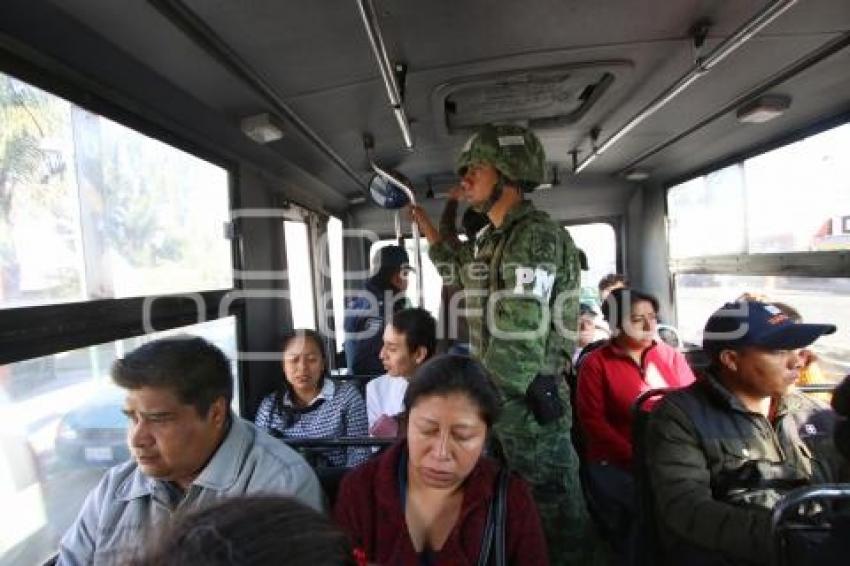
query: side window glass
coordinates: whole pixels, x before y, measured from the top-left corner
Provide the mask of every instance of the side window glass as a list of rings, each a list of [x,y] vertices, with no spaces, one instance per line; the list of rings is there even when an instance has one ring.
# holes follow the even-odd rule
[[[332,216],[327,223],[327,234],[329,265],[329,273],[333,305],[334,325],[336,352],[342,351],[345,338],[344,329],[344,317],[345,313],[344,300],[345,284],[344,263],[343,228],[342,221]]]
[[[316,326],[315,303],[309,237],[306,223],[298,221],[284,220],[284,232],[287,266],[287,281],[290,298],[293,328],[307,328],[315,330]]]
[[[0,73],[0,207],[0,309],[107,298],[120,298],[232,287],[232,251],[223,228],[229,217],[228,171],[222,168],[72,104],[60,98]]]
[[[574,225],[566,227],[577,247],[583,251],[587,257],[589,270],[581,272],[581,301],[587,303],[598,303],[598,281],[607,274],[617,272],[617,257],[616,234],[613,226],[607,223],[593,223]]]
[[[850,328],[840,322],[850,320],[850,279],[840,278],[830,278],[703,274],[678,274],[675,278],[675,297],[679,330],[683,339],[692,344],[699,345],[702,341],[702,331],[707,319],[716,309],[746,292],[767,297],[771,300],[781,302],[791,306],[801,314],[804,322],[825,323],[837,323],[837,331],[831,335],[821,337],[809,348],[818,355],[820,368],[830,381],[837,381],[850,372]]]
[[[218,346],[231,361],[235,387],[238,382],[236,324],[234,316],[186,327],[98,345],[7,365],[0,367],[0,508],[4,509],[0,539],[0,564],[39,564],[56,551],[59,540],[75,519],[86,496],[108,468],[127,460],[129,456],[126,439],[127,421],[121,411],[125,392],[112,384],[109,373],[112,362],[145,342],[176,333],[186,333],[203,337]]]

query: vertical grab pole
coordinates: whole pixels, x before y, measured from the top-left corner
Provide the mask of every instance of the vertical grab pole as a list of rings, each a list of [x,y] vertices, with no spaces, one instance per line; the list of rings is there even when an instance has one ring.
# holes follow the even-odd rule
[[[414,242],[414,250],[413,265],[416,275],[415,281],[416,295],[416,306],[421,308],[423,301],[423,276],[421,267],[420,234],[418,226],[415,221],[411,221],[411,229]],[[416,197],[412,190],[403,182],[372,162],[372,169],[379,175],[400,188],[408,198],[411,205],[416,205]],[[399,212],[395,216],[397,235],[401,233]]]

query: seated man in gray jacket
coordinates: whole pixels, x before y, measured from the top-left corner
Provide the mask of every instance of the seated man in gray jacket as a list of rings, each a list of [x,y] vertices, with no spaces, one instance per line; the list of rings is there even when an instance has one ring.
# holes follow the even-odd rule
[[[837,418],[828,406],[790,389],[803,367],[799,349],[813,343],[819,336],[836,331],[834,325],[794,323],[774,305],[753,301],[726,304],[709,318],[704,330],[703,347],[712,361],[709,370],[691,386],[668,394],[650,415],[645,443],[647,472],[655,504],[654,509],[669,564],[698,565],[770,565],[772,560],[771,509],[784,494],[796,487],[849,480],[847,464],[836,452],[831,434]]]
[[[228,497],[260,493],[290,495],[316,509],[322,510],[323,498],[317,477],[305,461],[285,444],[238,417],[230,410],[233,382],[229,361],[219,349],[201,338],[180,336],[154,341],[140,347],[112,365],[112,379],[127,392],[123,410],[129,420],[128,443],[133,459],[109,470],[87,498],[77,519],[61,540],[58,565],[124,564],[136,554],[155,528],[162,526],[178,513],[199,508]]]

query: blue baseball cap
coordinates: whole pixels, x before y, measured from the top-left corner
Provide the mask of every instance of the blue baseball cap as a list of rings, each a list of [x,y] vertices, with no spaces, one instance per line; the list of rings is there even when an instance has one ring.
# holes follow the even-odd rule
[[[705,326],[703,336],[703,348],[706,352],[715,353],[725,349],[738,349],[748,346],[753,346],[776,350],[789,350],[801,348],[811,344],[820,336],[834,333],[837,326],[829,324],[817,324],[795,323],[775,305],[756,301],[739,301],[726,304],[710,316]]]

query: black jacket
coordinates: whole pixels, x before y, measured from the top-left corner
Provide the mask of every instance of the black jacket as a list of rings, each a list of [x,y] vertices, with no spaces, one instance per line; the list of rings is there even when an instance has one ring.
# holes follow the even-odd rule
[[[387,294],[396,298],[394,289],[383,290],[371,278],[366,284],[363,292],[348,299],[345,308],[344,328],[346,335],[344,346],[347,366],[350,374],[361,375],[380,375],[385,373],[379,354],[383,344],[383,330],[387,321],[386,302]],[[391,315],[408,306],[406,299],[400,298],[393,301]]]
[[[697,555],[714,556],[713,560],[699,560],[700,564],[770,564],[772,551],[770,510],[784,493],[798,486],[847,480],[847,464],[835,451],[832,435],[836,417],[828,406],[797,392],[792,392],[780,399],[772,422],[760,414],[751,412],[712,376],[708,374],[689,387],[668,394],[650,416],[646,441],[647,466],[661,537],[672,563],[697,563],[691,558]]]

